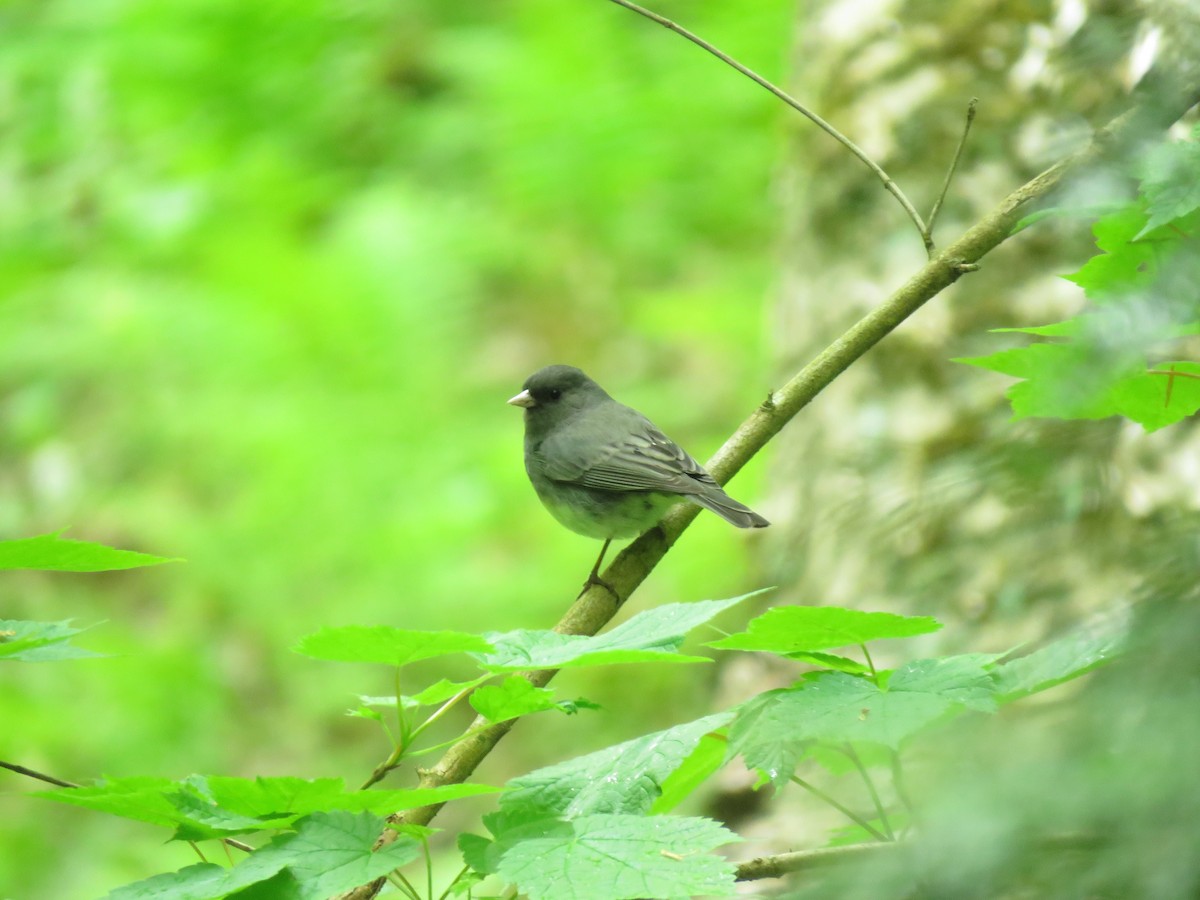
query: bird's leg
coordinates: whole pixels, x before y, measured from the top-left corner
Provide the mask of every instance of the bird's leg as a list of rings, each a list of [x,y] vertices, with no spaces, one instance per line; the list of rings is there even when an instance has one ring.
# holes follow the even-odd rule
[[[620,598],[615,589],[610,584],[599,577],[599,571],[608,548],[612,539],[605,540],[598,557],[589,575],[582,588],[579,596],[581,596],[589,590],[594,585],[604,587],[619,603]]]

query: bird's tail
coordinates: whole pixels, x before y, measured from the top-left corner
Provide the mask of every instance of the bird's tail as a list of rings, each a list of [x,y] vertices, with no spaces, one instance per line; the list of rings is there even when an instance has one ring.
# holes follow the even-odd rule
[[[715,513],[728,522],[740,528],[756,528],[767,527],[770,523],[763,517],[739,502],[730,497],[717,487],[708,491],[687,496],[689,500]]]

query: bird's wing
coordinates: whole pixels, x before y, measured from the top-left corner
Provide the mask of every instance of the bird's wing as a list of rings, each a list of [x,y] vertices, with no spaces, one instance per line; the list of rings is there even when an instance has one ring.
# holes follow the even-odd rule
[[[601,444],[583,458],[563,459],[550,452],[543,457],[545,474],[558,481],[564,481],[599,490],[652,491],[681,494],[698,494],[718,485],[693,458],[649,421],[638,414],[633,428],[623,428],[621,437]]]

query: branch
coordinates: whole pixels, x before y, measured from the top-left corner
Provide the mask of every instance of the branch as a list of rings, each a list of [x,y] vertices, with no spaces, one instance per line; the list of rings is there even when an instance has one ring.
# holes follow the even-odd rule
[[[806,871],[899,853],[907,852],[912,845],[904,842],[861,844],[785,853],[767,857],[761,857],[739,864],[735,871],[736,881],[749,881],[781,877],[790,873]],[[1101,849],[1105,842],[1099,837],[1088,835],[1060,835],[1035,839],[1034,850],[1045,853]]]
[[[610,0],[615,3],[667,28],[703,49],[765,89],[808,119],[840,143],[871,170],[881,182],[886,190],[896,198],[915,225],[925,244],[927,252],[933,253],[933,246],[929,235],[933,227],[927,226],[915,208],[886,171],[873,160],[860,148],[828,122],[790,95],[752,70],[740,63],[694,33],[666,18],[627,0]]]
[[[735,871],[736,881],[750,881],[781,877],[785,874],[809,870],[876,857],[881,854],[901,852],[906,847],[899,843],[886,842],[882,843],[859,844],[805,851],[799,851],[758,858],[739,864]]]
[[[1173,86],[1165,96],[1151,98],[1099,129],[1088,146],[1062,160],[1007,196],[1000,204],[943,251],[934,256],[897,291],[827,347],[781,389],[770,394],[706,464],[707,470],[724,485],[838,375],[962,274],[977,268],[977,261],[1008,238],[1027,207],[1046,196],[1065,179],[1149,133],[1163,130],[1200,101],[1199,82]],[[621,552],[601,577],[618,593],[616,598],[602,588],[592,587],[577,599],[554,629],[560,633],[593,635],[599,631],[660,561],[700,511],[699,507],[682,502],[668,511],[659,525],[641,536]],[[517,720],[486,727],[451,747],[433,768],[420,771],[419,787],[426,788],[465,781]],[[391,816],[392,824],[426,824],[435,817],[441,806],[429,806]],[[381,879],[341,895],[341,900],[367,900],[376,896],[386,880]],[[545,670],[523,675],[535,686],[544,686],[556,672]],[[397,833],[389,829],[376,842],[381,846],[395,841]],[[472,732],[486,724],[480,717],[467,731]]]

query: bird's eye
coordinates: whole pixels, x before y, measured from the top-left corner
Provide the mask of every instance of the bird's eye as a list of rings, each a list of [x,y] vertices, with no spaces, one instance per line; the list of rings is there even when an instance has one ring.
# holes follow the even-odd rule
[[[549,396],[551,400],[555,400],[559,399],[561,395],[561,391],[558,389],[553,389],[549,392]]]

